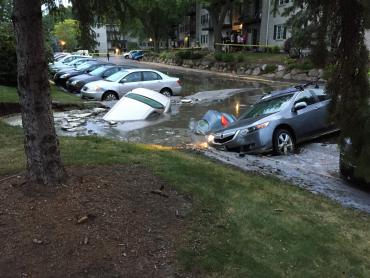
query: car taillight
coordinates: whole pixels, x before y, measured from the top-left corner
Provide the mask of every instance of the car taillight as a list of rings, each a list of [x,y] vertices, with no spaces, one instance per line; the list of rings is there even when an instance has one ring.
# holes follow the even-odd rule
[[[177,81],[178,85],[181,85],[181,82],[179,78]]]
[[[225,115],[222,115],[221,118],[221,123],[223,127],[227,127],[230,123],[228,119],[227,119]]]

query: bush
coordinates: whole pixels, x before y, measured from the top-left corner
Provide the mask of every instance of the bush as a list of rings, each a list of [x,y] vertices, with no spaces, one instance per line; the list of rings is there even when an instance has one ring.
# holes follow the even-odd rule
[[[271,53],[276,54],[280,53],[281,48],[278,46],[274,46],[272,47],[268,47],[267,49],[267,53]]]
[[[277,69],[278,68],[277,65],[273,64],[270,64],[266,65],[266,67],[264,71],[264,73],[274,73]]]
[[[235,60],[235,56],[231,53],[227,53],[217,52],[219,53],[215,53],[215,57],[216,61],[225,62],[234,62]],[[244,61],[244,56],[243,59]]]
[[[245,58],[244,60],[245,57],[243,53],[238,53],[236,56],[236,61],[240,63],[244,62]]]
[[[13,86],[17,84],[17,62],[15,45],[15,41],[14,32],[11,24],[5,23],[0,23],[0,62],[1,60],[0,67],[0,85],[8,85]]]
[[[306,71],[313,69],[314,67],[313,63],[308,59],[303,59],[305,60],[289,60],[288,63],[288,68],[289,70],[296,69]]]
[[[205,55],[204,53],[197,51],[185,50],[181,50],[177,52],[176,51],[175,57],[182,60],[189,59],[200,59],[204,57]]]

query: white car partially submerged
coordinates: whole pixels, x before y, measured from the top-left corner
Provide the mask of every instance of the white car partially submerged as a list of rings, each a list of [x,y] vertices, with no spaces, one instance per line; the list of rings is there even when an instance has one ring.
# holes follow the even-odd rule
[[[155,118],[161,114],[169,112],[171,103],[170,99],[162,94],[155,91],[143,88],[138,88],[129,92],[120,99],[110,110],[103,118],[105,120],[109,122],[129,121],[144,120]]]

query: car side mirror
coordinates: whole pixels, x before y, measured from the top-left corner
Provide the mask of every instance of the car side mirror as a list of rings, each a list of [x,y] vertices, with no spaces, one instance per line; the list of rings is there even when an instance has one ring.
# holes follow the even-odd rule
[[[127,79],[123,79],[119,82],[122,83],[122,84],[128,81],[127,80]]]
[[[294,105],[294,110],[295,112],[302,109],[306,108],[308,106],[306,102],[302,101],[304,102],[299,102]]]

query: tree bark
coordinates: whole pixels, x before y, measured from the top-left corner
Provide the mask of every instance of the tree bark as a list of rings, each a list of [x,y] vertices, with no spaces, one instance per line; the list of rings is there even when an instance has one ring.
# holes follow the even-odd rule
[[[28,182],[48,185],[62,183],[66,178],[66,174],[61,159],[59,148],[59,143],[55,131],[51,103],[50,89],[48,79],[47,65],[42,27],[41,0],[14,0],[13,23],[15,31],[17,44],[16,46],[18,67],[18,91],[21,107],[23,124],[27,171],[27,178]]]

